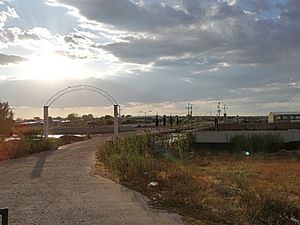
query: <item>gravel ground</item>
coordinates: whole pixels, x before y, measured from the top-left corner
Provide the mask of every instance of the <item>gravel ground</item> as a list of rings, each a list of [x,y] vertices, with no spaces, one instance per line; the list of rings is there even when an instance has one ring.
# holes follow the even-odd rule
[[[57,150],[44,152],[27,157],[8,161],[0,162],[0,208],[9,207],[9,225],[51,225],[66,224],[71,225],[75,224],[104,225],[141,225],[164,224],[175,225],[184,224],[177,215],[171,214],[158,210],[150,209],[147,204],[147,198],[112,181],[92,173],[92,168],[95,161],[96,146],[105,141],[107,137],[97,137],[89,140],[64,146]]]

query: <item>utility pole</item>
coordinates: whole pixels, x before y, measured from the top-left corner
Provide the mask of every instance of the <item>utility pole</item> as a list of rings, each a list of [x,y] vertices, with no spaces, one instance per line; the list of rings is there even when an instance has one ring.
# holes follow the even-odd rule
[[[153,112],[150,110],[148,111],[139,111],[140,113],[144,113],[144,129],[146,132],[147,115],[147,112]]]
[[[156,129],[158,130],[159,124],[158,113],[156,113],[155,122]]]
[[[228,116],[227,115],[227,111],[226,110],[228,109],[227,104],[224,104],[223,107],[224,113],[224,117]]]
[[[118,108],[119,110],[119,105],[114,105],[114,137],[117,138],[118,138],[119,128],[119,115]]]
[[[219,118],[221,114],[221,108],[220,104],[222,103],[218,102],[217,110],[217,114]]]
[[[119,104],[119,117],[121,117],[121,108]],[[123,111],[123,110],[122,109],[122,111]]]
[[[119,104],[119,109],[118,120],[119,118],[118,123],[118,128],[120,131],[120,126],[122,123],[121,110],[121,108]]]
[[[191,127],[192,112],[193,114],[192,104],[188,103],[187,107],[185,108],[189,111],[188,112],[187,116],[189,129],[191,129],[192,125]]]

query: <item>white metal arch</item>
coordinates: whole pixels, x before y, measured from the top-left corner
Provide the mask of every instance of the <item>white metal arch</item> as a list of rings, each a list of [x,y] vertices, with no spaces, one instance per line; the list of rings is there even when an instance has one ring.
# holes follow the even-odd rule
[[[50,98],[47,101],[44,106],[44,136],[47,138],[49,134],[49,117],[48,110],[51,105],[57,100],[67,94],[72,92],[84,90],[91,91],[99,94],[106,98],[113,106],[114,108],[114,134],[116,138],[118,135],[118,127],[119,127],[118,123],[119,119],[118,120],[119,114],[119,106],[117,102],[109,93],[102,89],[91,85],[73,85],[75,86],[70,86],[67,88],[63,89],[55,94]]]
[[[112,97],[109,93],[102,89],[94,86],[88,85],[77,85],[73,86],[69,86],[68,88],[62,89],[62,90],[58,92],[50,98],[48,100],[44,105],[50,107],[53,103],[61,97],[71,92],[73,92],[83,90],[91,91],[99,94],[106,98],[112,105],[118,105],[117,101]]]

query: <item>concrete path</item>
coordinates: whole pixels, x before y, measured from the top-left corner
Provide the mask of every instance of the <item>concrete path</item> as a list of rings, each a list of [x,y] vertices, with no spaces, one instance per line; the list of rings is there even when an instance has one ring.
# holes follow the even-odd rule
[[[183,224],[178,216],[169,214],[161,211],[150,209],[147,205],[147,199],[139,194],[100,176],[94,175],[90,171],[95,161],[95,157],[96,147],[107,138],[103,137],[98,137],[86,141],[64,146],[60,150],[44,152],[27,157],[3,162],[0,162],[0,207],[9,207],[9,225],[57,225],[62,224],[73,225],[77,224],[100,225],[141,225],[163,224],[176,225]]]

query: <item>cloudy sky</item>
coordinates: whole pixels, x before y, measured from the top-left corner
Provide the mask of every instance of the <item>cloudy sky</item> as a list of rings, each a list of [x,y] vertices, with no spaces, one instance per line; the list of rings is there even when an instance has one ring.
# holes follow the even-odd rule
[[[161,113],[184,113],[187,102],[193,103],[195,115],[216,115],[217,103],[227,104],[229,115],[265,115],[271,111],[300,111],[300,0],[25,0],[0,0],[0,100],[9,102],[14,109],[16,117],[30,118],[36,115],[41,116],[44,103],[56,92],[66,87],[78,84],[94,85],[107,91],[116,99],[123,109],[122,113],[140,115],[139,111],[149,111]],[[111,113],[112,109],[109,102],[96,94],[83,91],[67,95],[54,103],[50,112],[52,116],[63,116],[71,112],[101,114]]]

